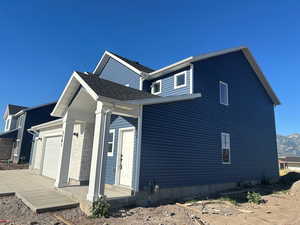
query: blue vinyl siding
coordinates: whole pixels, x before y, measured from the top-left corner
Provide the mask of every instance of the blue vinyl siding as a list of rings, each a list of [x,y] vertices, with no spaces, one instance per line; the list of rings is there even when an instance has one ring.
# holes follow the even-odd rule
[[[242,52],[237,52],[212,58],[194,63],[194,93],[202,93],[202,97],[194,100],[154,105],[144,106],[143,117],[141,162],[140,175],[140,188],[144,189],[151,182],[158,184],[161,188],[230,182],[238,182],[251,179],[260,179],[264,177],[274,177],[278,176],[276,137],[273,104],[245,58]],[[231,165],[222,165],[221,137],[221,132],[229,133],[231,140]],[[221,105],[219,99],[219,80],[229,83],[229,106]]]
[[[105,183],[110,184],[115,184],[116,166],[117,159],[117,155],[119,135],[119,128],[135,127],[136,131],[135,135],[137,135],[137,119],[133,118],[123,117],[115,115],[112,115],[110,129],[114,129],[115,131],[114,146],[113,152],[113,156],[108,156],[107,158]],[[136,159],[136,142],[137,138],[135,138],[134,147],[134,160],[133,171],[135,171]],[[135,173],[134,172],[133,181],[134,182],[135,177]]]
[[[103,70],[102,70],[100,74],[101,78],[105,79],[124,85],[129,84],[130,88],[140,89],[140,76],[136,73],[126,67],[114,59],[110,58]]]
[[[154,81],[160,80],[162,81],[161,94],[158,95],[160,96],[164,96],[179,95],[190,94],[190,75],[191,77],[190,71],[190,67],[185,67],[185,68],[178,70],[175,72],[169,73],[165,75],[162,77],[152,80],[147,84],[149,85],[144,85],[145,90],[151,92],[151,82],[156,82]],[[186,82],[187,82],[185,87],[183,87],[176,89],[174,87],[174,75],[182,71],[186,71]]]

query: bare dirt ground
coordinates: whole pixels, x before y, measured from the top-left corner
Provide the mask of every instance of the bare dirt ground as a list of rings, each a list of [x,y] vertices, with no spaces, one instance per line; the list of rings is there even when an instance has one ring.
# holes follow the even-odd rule
[[[28,166],[30,165],[26,164],[20,164],[8,163],[8,161],[6,160],[0,160],[0,170],[9,170],[24,169],[28,169]]]
[[[19,200],[13,196],[0,198],[0,224],[19,225],[34,225],[41,224],[60,225],[64,224],[71,225],[92,225],[96,224],[115,225],[214,225],[237,225],[241,224],[246,225],[300,225],[300,181],[294,183],[295,180],[299,180],[299,173],[296,178],[292,178],[295,175],[288,177],[284,184],[270,185],[262,185],[253,187],[249,187],[232,192],[224,194],[222,198],[217,198],[206,200],[194,200],[187,202],[176,204],[169,204],[156,207],[124,209],[111,215],[110,218],[104,218],[94,219],[86,217],[78,208],[74,209],[40,214],[36,214],[32,212]],[[264,203],[257,205],[258,204],[248,203],[245,199],[245,195],[250,189],[262,194]]]

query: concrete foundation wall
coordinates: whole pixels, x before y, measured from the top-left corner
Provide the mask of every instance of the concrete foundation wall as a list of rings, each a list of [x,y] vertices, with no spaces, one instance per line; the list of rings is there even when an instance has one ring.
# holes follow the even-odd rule
[[[12,149],[13,145],[13,141],[12,139],[4,138],[0,138],[0,160],[6,160],[11,159]]]

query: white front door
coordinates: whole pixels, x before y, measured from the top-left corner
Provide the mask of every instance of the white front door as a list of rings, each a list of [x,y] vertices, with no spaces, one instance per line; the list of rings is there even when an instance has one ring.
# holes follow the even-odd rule
[[[44,154],[44,159],[43,164],[42,175],[55,179],[56,179],[58,170],[58,165],[59,157],[61,149],[61,142],[62,136],[55,136],[53,137],[47,137],[45,141]]]
[[[120,129],[120,152],[120,184],[123,185],[131,187],[132,185],[133,162],[134,148],[135,132],[135,128],[123,128],[125,129]]]

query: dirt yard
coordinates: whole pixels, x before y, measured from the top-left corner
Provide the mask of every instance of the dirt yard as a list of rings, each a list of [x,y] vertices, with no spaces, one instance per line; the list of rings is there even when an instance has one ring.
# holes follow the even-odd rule
[[[200,200],[194,199],[191,201],[175,204],[144,208],[140,207],[126,210],[121,210],[107,218],[94,219],[86,217],[78,208],[74,209],[40,214],[34,214],[19,200],[15,197],[4,197],[0,198],[0,224],[19,225],[36,225],[41,224],[60,225],[64,224],[71,225],[91,225],[95,224],[116,225],[236,225],[240,224],[247,225],[295,225],[300,224],[300,219],[299,215],[300,209],[300,181],[296,182],[292,185],[295,178],[289,176],[283,185],[263,185],[236,190],[224,194],[220,197],[207,200]],[[248,203],[245,198],[247,191],[254,191],[262,194],[263,203],[260,204]]]
[[[24,169],[28,169],[28,166],[30,165],[26,164],[20,164],[8,163],[8,161],[6,160],[0,160],[0,170],[9,170]]]

